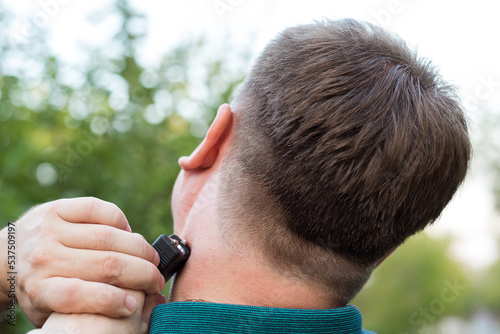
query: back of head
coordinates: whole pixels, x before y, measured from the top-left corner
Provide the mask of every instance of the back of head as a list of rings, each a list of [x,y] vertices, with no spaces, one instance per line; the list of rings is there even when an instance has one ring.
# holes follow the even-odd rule
[[[238,238],[261,250],[266,263],[283,274],[313,283],[331,292],[335,303],[344,304],[353,297],[366,281],[378,260],[413,234],[421,230],[437,218],[465,177],[470,155],[470,148],[465,117],[452,89],[443,82],[430,64],[417,58],[399,38],[373,25],[347,19],[300,26],[287,29],[270,42],[257,60],[233,104],[236,117],[236,127],[230,152],[223,163],[221,196],[227,204],[219,211],[223,228],[234,238]]]

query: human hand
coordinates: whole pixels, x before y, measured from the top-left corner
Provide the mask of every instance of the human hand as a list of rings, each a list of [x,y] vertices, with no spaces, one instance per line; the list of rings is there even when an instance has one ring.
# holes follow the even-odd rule
[[[31,209],[16,222],[16,296],[19,304],[31,322],[38,327],[42,325],[51,312],[70,313],[96,313],[114,317],[130,316],[139,304],[133,296],[118,287],[144,291],[149,294],[159,293],[166,282],[156,267],[159,262],[159,258],[156,252],[141,235],[130,233],[130,227],[123,213],[116,205],[94,198],[76,198],[49,202]],[[0,268],[0,291],[5,294],[8,290],[6,274],[9,270]],[[7,246],[7,230],[0,231],[0,254],[6,253]]]
[[[138,308],[131,316],[119,318],[110,318],[106,316],[93,314],[70,314],[52,313],[41,329],[31,331],[27,334],[85,334],[89,333],[96,334],[107,334],[111,333],[130,334],[138,334],[147,333],[149,329],[149,323],[151,312],[155,306],[166,302],[164,297],[158,294],[145,296],[143,292],[127,290],[127,292],[134,296],[138,300],[139,304]]]

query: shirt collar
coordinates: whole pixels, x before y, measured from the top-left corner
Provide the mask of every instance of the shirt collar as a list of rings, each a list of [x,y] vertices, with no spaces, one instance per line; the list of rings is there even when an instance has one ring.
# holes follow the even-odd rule
[[[351,334],[362,333],[362,320],[360,312],[355,306],[349,305],[345,307],[330,309],[297,309],[275,308],[239,305],[198,302],[173,302],[157,306],[152,312],[151,319],[150,333],[157,334],[162,333],[325,333],[336,334],[347,333]]]

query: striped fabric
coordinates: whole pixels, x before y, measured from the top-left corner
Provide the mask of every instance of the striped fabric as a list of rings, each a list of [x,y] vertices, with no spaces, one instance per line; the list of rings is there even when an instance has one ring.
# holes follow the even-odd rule
[[[174,302],[157,306],[152,312],[150,334],[171,333],[303,333],[354,334],[371,333],[362,330],[362,319],[359,310],[354,306],[350,305],[345,307],[333,309],[296,309],[274,308],[201,302]]]

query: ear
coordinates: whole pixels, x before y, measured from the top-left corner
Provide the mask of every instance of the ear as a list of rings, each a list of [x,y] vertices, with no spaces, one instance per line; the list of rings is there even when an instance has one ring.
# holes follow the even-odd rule
[[[219,150],[225,137],[226,132],[230,130],[232,125],[233,115],[230,107],[228,104],[224,104],[219,107],[217,114],[204,139],[189,157],[181,157],[179,160],[179,164],[184,171],[188,171],[201,168],[202,169],[208,168],[212,166],[216,160],[219,154]]]
[[[395,248],[394,248],[388,252],[377,262],[376,267],[377,267],[386,259],[395,251],[396,251],[397,247]]]

